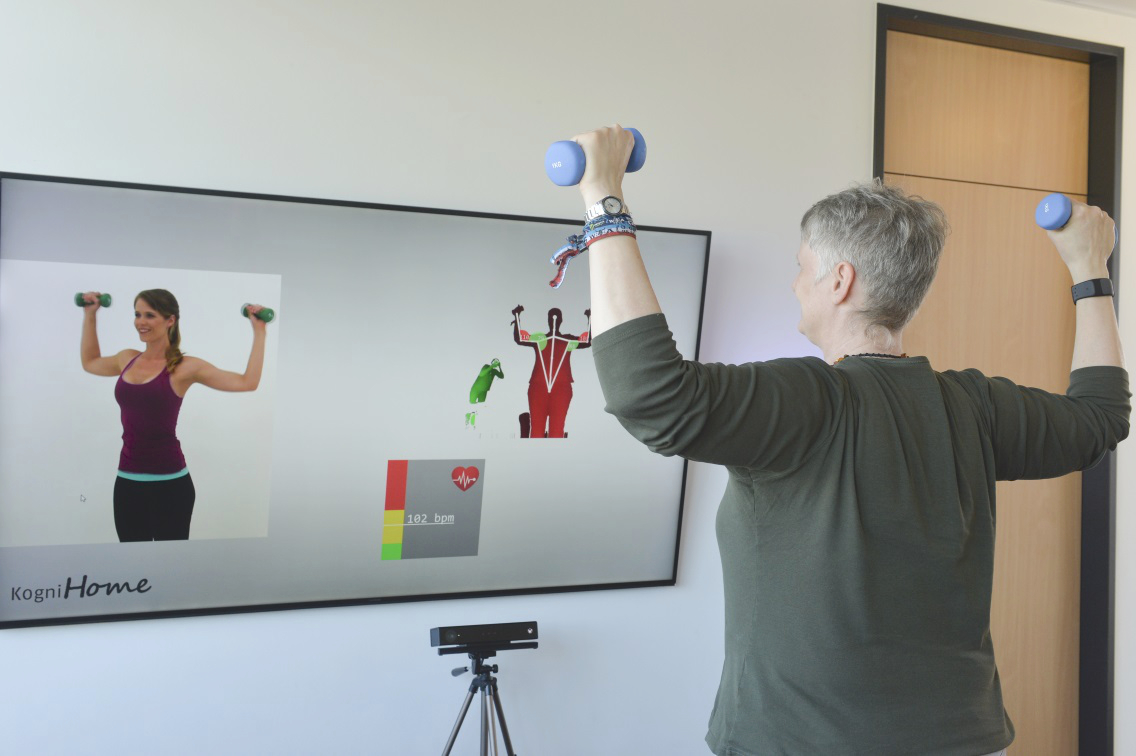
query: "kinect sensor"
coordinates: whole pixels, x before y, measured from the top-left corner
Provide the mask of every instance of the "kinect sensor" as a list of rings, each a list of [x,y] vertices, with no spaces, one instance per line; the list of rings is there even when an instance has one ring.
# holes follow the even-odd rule
[[[538,637],[537,621],[461,626],[440,627],[432,628],[430,634],[432,647],[462,645],[508,645],[518,641],[535,641]]]

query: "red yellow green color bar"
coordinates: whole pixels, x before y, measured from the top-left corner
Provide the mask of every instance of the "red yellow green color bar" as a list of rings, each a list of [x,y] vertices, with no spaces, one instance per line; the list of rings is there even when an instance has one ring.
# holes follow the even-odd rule
[[[408,460],[388,460],[388,467],[381,551],[381,560],[401,560],[405,517]]]

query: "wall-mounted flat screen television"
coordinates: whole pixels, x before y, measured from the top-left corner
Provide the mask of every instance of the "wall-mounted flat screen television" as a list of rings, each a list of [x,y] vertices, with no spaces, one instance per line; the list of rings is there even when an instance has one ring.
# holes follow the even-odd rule
[[[583,222],[0,173],[0,627],[439,598],[671,584],[675,581],[686,463],[649,453],[605,413],[591,354],[587,253],[575,258],[558,290],[550,257]],[[696,359],[711,234],[647,226],[637,232],[680,351]],[[181,356],[166,354],[175,324]]]

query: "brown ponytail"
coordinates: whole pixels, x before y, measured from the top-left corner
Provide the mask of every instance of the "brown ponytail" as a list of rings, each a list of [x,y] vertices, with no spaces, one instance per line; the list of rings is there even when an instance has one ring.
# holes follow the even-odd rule
[[[144,301],[164,318],[174,317],[175,321],[168,331],[169,346],[166,351],[166,370],[171,373],[182,360],[184,355],[180,349],[180,309],[177,301],[173,294],[163,289],[153,289],[140,292],[135,299]]]
[[[167,372],[172,373],[175,368],[182,360],[184,355],[180,349],[180,339],[179,316],[175,316],[175,323],[169,330],[170,346],[166,349]]]

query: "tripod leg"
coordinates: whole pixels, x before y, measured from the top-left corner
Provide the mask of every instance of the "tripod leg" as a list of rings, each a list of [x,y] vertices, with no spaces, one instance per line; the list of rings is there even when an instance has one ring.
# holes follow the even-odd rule
[[[489,694],[494,704],[505,746],[507,756],[517,756],[513,750],[500,699],[496,678],[491,678],[489,682]]]
[[[462,706],[459,714],[443,752],[442,756],[449,756],[453,747],[465,717],[471,704],[474,692],[477,688],[476,684],[471,686]]]
[[[482,687],[481,692],[481,725],[480,756],[488,756],[488,741],[489,713],[487,687]]]
[[[492,743],[493,756],[499,756],[498,747],[497,729],[496,725],[497,721],[493,714],[495,703],[491,697],[490,702],[490,714],[489,718],[490,730],[490,736]]]

